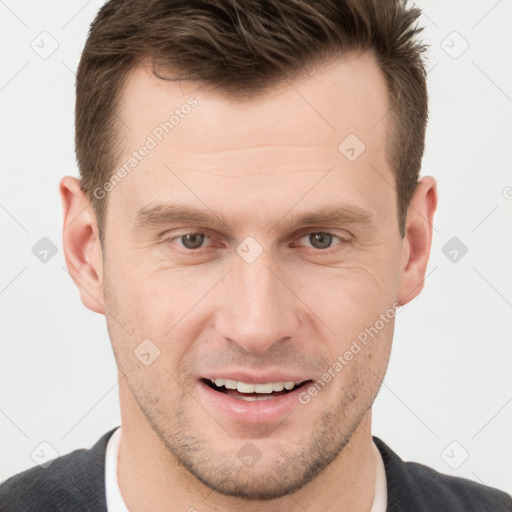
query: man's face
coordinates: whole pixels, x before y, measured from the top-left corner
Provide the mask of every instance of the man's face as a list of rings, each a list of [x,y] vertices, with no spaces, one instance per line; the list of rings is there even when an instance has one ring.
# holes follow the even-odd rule
[[[370,409],[385,372],[393,334],[392,305],[397,301],[402,259],[402,240],[399,235],[394,177],[386,154],[389,125],[385,115],[389,108],[385,81],[371,54],[339,60],[310,77],[278,88],[258,98],[241,102],[190,84],[159,80],[143,68],[133,72],[124,88],[120,110],[122,151],[119,167],[137,150],[137,164],[108,194],[104,250],[103,286],[109,332],[120,371],[127,376],[120,382],[122,414],[154,431],[166,447],[169,459],[175,458],[204,484],[222,493],[257,499],[282,496],[308,483],[338,455],[360,425],[370,417]],[[218,379],[265,385],[255,394],[231,390],[211,384]],[[176,215],[179,208],[222,217],[224,222],[198,220]],[[277,390],[289,381],[305,384],[291,391],[267,393],[272,382]],[[166,134],[162,126],[178,108],[179,121]],[[360,334],[377,324],[379,332],[362,344]],[[295,220],[327,211],[327,218]],[[192,108],[181,108],[192,97],[198,102]],[[319,380],[316,395],[307,388]],[[387,322],[376,322],[387,314]]]

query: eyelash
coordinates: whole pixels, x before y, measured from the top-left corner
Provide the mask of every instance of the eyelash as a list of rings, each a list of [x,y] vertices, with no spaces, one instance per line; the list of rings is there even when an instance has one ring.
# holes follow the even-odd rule
[[[320,233],[332,236],[340,241],[339,245],[343,245],[348,244],[350,240],[344,238],[331,232],[318,230],[310,230],[301,233],[296,240],[299,240],[311,234]],[[198,234],[203,234],[212,240],[214,240],[213,234],[210,230],[204,229],[201,231],[191,231],[164,240],[171,243],[187,235]],[[315,252],[324,253],[329,253],[336,250],[342,250],[335,246],[331,246],[325,249],[317,249],[313,247],[307,247]],[[179,246],[181,250],[188,254],[200,254],[204,251],[203,247],[196,249],[188,249],[182,246]]]

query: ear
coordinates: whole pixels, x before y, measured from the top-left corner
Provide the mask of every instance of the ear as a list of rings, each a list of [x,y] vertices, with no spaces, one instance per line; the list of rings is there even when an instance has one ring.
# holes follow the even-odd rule
[[[417,296],[423,288],[426,270],[430,253],[432,239],[433,219],[437,204],[437,184],[433,177],[427,176],[419,180],[408,208],[406,224],[406,230],[402,250],[402,270],[399,287],[398,301],[401,305],[405,305]]]
[[[83,304],[90,310],[103,314],[105,314],[102,281],[103,269],[102,250],[99,238],[96,216],[89,201],[81,189],[79,180],[73,177],[67,176],[61,180],[59,189],[63,205],[63,246],[67,267],[72,278],[80,293]]]

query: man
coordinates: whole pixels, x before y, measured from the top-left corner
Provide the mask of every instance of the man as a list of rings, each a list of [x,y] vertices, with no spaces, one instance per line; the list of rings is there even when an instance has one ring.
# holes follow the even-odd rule
[[[512,511],[512,499],[503,492],[462,479],[445,476],[419,464],[405,463],[371,432],[371,408],[386,371],[393,334],[395,312],[421,292],[429,255],[437,196],[435,179],[419,176],[427,116],[427,97],[421,44],[416,41],[418,12],[397,1],[232,1],[108,1],[93,24],[77,73],[76,150],[82,179],[64,177],[60,187],[64,208],[64,249],[69,270],[86,307],[105,316],[119,372],[122,426],[105,434],[91,450],[79,450],[54,460],[46,469],[34,468],[11,478],[0,486],[0,510],[87,510],[119,512],[199,510],[346,511]]]

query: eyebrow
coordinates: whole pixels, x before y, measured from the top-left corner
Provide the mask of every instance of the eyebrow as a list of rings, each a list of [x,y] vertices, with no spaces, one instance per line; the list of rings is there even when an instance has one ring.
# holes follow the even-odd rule
[[[231,223],[221,214],[217,214],[210,210],[201,210],[174,203],[166,203],[142,208],[136,213],[136,226],[141,227],[166,225],[178,223],[188,224],[200,224],[210,226],[220,225],[228,229]],[[275,223],[272,229],[279,224],[285,224],[291,228],[297,228],[311,224],[354,224],[371,225],[375,219],[375,214],[371,211],[356,205],[347,205],[334,205],[322,207],[311,211],[293,214],[288,213]],[[240,221],[235,221],[235,225],[239,225]]]

